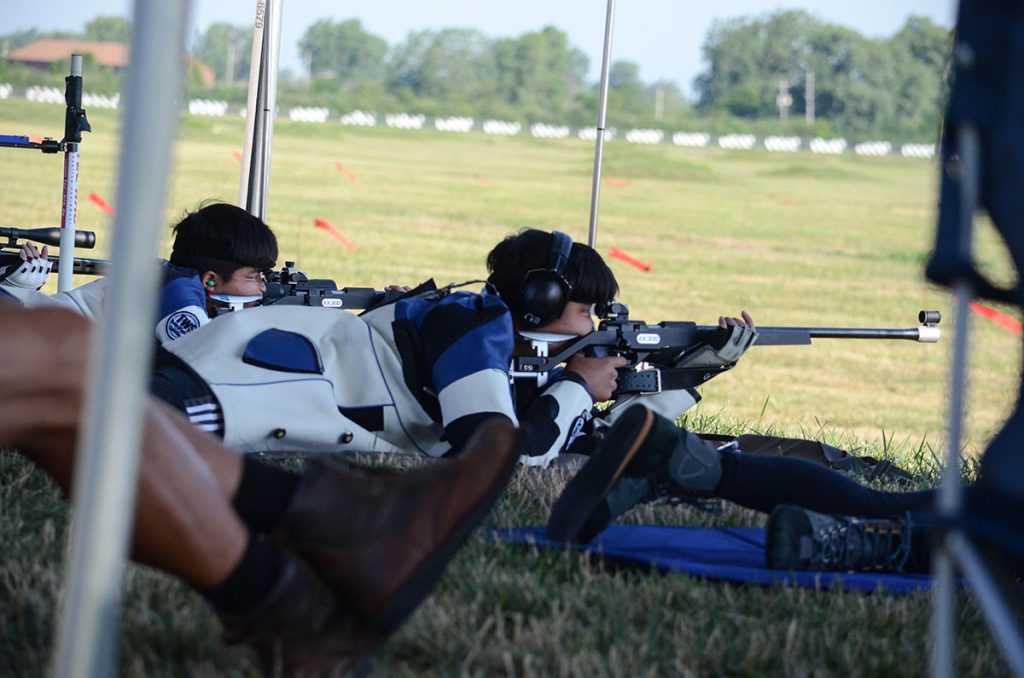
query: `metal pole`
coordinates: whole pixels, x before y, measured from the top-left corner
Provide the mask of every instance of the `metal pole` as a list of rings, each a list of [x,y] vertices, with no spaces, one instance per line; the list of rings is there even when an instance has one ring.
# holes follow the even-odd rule
[[[258,214],[250,208],[251,192],[251,176],[254,169],[254,160],[261,155],[257,145],[262,136],[255,133],[261,125],[261,100],[262,68],[264,49],[266,6],[266,0],[257,0],[251,54],[244,143],[240,181],[238,205],[254,214]]]
[[[75,469],[73,516],[65,605],[59,624],[55,675],[62,677],[110,676],[116,673],[115,651],[120,607],[121,584],[134,505],[147,376],[153,349],[153,323],[160,270],[154,264],[179,113],[178,99],[183,83],[187,0],[134,1],[131,67],[127,78],[112,256],[113,261],[104,320],[93,334],[92,357]]]
[[[264,64],[265,104],[261,163],[262,171],[260,175],[262,203],[262,210],[258,216],[264,220],[268,196],[272,145],[278,76],[282,9],[283,0],[272,0],[265,25],[266,34],[265,43],[265,51],[267,58]]]
[[[614,12],[615,0],[608,0],[604,40],[598,116],[596,131],[594,164],[588,237],[588,243],[589,247],[595,247],[599,204],[601,175],[607,104]]]
[[[278,73],[282,0],[258,0],[254,34],[245,141],[240,189],[239,205],[260,218],[265,218],[267,194],[269,185],[270,163]]]
[[[58,292],[69,291],[72,287],[73,264],[74,258],[74,239],[76,227],[78,179],[79,171],[79,145],[80,134],[75,133],[70,141],[68,138],[69,132],[66,120],[65,130],[64,159],[64,176],[62,205],[60,251],[59,256],[57,286]],[[79,87],[75,87],[69,82],[69,91],[74,91],[77,95],[77,101],[68,103],[81,110],[81,89],[80,84],[83,73],[83,56],[78,54],[72,54],[70,61],[70,78],[78,78]]]
[[[956,560],[969,582],[972,592],[976,598],[992,633],[1003,652],[1012,675],[1020,678],[1024,677],[1024,640],[1013,609],[1008,603],[1008,596],[1014,596],[1017,591],[1006,591],[1000,589],[984,559],[971,542],[962,533],[954,532],[947,536],[946,544],[952,558]]]
[[[960,453],[963,420],[967,390],[967,366],[969,323],[969,305],[974,295],[973,286],[966,280],[958,280],[953,287],[956,298],[953,351],[950,384],[947,451],[941,486],[937,496],[937,511],[944,516],[952,516],[959,512],[962,503],[960,469]],[[931,675],[937,678],[949,678],[955,674],[955,598],[954,563],[945,548],[937,548],[932,556],[935,582],[932,595],[933,607],[932,624]],[[971,259],[973,218],[977,205],[980,152],[977,131],[973,125],[964,125],[957,129],[960,168],[960,255],[965,262]]]

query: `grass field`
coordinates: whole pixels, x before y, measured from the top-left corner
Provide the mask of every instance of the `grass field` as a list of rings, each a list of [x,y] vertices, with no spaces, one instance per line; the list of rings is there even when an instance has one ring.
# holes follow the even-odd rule
[[[922,160],[650,147],[612,141],[606,147],[605,176],[619,181],[603,187],[598,250],[616,246],[654,267],[645,273],[611,259],[633,317],[648,320],[691,319],[706,323],[747,308],[762,325],[912,326],[921,308],[951,309],[948,292],[927,285],[920,274],[932,240],[936,169]],[[376,667],[379,675],[423,674],[596,675],[728,674],[855,675],[920,674],[925,667],[928,602],[926,596],[893,597],[729,586],[643,572],[614,572],[575,555],[542,553],[474,542],[462,553],[437,593],[387,648]],[[279,235],[283,259],[295,259],[304,271],[352,286],[413,283],[432,276],[440,283],[482,277],[484,253],[502,236],[524,226],[559,228],[585,241],[593,150],[589,143],[281,123],[276,126],[268,219]],[[819,438],[880,456],[893,456],[919,473],[919,485],[933,483],[931,455],[942,450],[950,327],[940,345],[819,341],[810,348],[755,348],[735,370],[704,387],[704,403],[689,424],[716,430],[770,430]],[[0,675],[32,675],[43,671],[50,645],[66,513],[49,484],[14,457],[0,457],[0,550]],[[246,675],[253,669],[247,654],[219,646],[215,622],[195,596],[165,577],[134,567],[128,577],[121,665],[127,675]],[[185,118],[165,222],[207,198],[236,199],[242,120]],[[981,450],[1011,404],[1020,362],[1019,337],[980,319],[973,326],[968,450]],[[0,193],[6,208],[0,226],[32,227],[58,223],[62,164],[55,158],[14,150],[0,154]],[[79,226],[98,231],[106,255],[108,217],[84,198],[92,191],[114,202],[117,134],[115,113],[90,110],[94,133],[83,142]],[[489,522],[501,526],[541,523],[562,481],[522,472]],[[961,601],[960,669],[971,676],[1006,672],[973,605]],[[62,108],[9,100],[0,102],[0,133],[60,134]],[[714,515],[659,506],[631,514],[630,520],[722,525],[758,525],[764,518],[732,507]],[[1010,266],[989,228],[979,235],[980,260],[996,277],[1007,278]],[[327,219],[359,247],[352,254],[312,226],[315,218]]]

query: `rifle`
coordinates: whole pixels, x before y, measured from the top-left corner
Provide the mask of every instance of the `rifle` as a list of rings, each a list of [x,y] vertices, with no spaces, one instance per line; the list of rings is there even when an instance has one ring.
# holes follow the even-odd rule
[[[579,352],[592,357],[619,355],[627,358],[627,365],[619,370],[618,387],[612,397],[638,393],[656,393],[661,391],[696,387],[732,368],[736,363],[679,367],[689,353],[706,345],[721,329],[717,326],[705,326],[687,321],[668,321],[652,324],[630,319],[628,306],[620,303],[611,303],[595,331],[571,341],[555,353],[549,353],[550,339],[541,335],[529,336],[534,355],[514,357],[510,374],[514,378],[536,379],[542,385],[551,370]],[[813,338],[905,340],[934,344],[941,337],[938,325],[941,320],[940,311],[920,311],[918,318],[921,326],[910,328],[771,327],[759,327],[755,346],[786,346],[811,345]]]
[[[349,287],[338,289],[335,281],[327,279],[311,279],[304,273],[297,269],[294,261],[286,261],[284,267],[279,271],[273,271],[267,274],[266,288],[262,305],[294,305],[343,309],[369,309],[400,296],[403,292],[389,292],[374,290],[373,288]]]
[[[0,227],[0,238],[7,238],[6,242],[0,243],[0,267],[11,265],[20,265],[21,261],[19,254],[21,246],[19,239],[54,246],[60,246],[62,229],[57,227],[30,229],[8,228]],[[74,257],[73,262],[73,273],[87,275],[104,275],[109,265],[108,261],[96,259]],[[76,230],[74,234],[74,247],[89,249],[95,248],[96,238],[95,233],[91,231]],[[47,258],[53,263],[52,272],[59,272],[59,256],[52,255]]]

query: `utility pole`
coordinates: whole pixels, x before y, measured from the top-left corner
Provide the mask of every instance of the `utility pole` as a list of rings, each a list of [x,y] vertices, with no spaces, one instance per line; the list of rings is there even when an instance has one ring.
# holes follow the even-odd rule
[[[229,39],[227,46],[227,52],[225,72],[225,77],[224,79],[227,84],[231,84],[234,80],[235,60],[235,45],[234,41]]]
[[[662,121],[664,114],[664,85],[657,85],[655,89],[655,102],[654,117],[656,121]]]
[[[789,84],[787,78],[780,77],[778,82],[779,86],[779,92],[776,99],[776,103],[779,109],[780,121],[788,121],[788,113],[789,109],[792,104],[792,97],[789,93]]]
[[[815,122],[815,75],[813,71],[807,71],[805,74],[805,119],[808,126],[813,126]]]

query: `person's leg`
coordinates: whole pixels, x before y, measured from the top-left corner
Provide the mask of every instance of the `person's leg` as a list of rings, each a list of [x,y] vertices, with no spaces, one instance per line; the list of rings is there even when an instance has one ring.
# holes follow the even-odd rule
[[[798,505],[820,513],[879,518],[898,516],[908,511],[929,506],[934,502],[934,492],[930,490],[911,492],[890,492],[874,490],[859,483],[838,472],[816,463],[794,458],[746,455],[741,452],[721,451],[722,477],[712,494],[745,507],[768,513],[778,506],[784,504]]]
[[[223,488],[236,482],[241,468],[241,458],[209,437],[203,437],[154,403],[145,410],[144,447],[139,467],[135,517],[132,539],[133,558],[176,575],[198,589],[209,589],[222,582],[240,561],[248,543],[248,532],[232,510]],[[91,326],[84,318],[70,312],[45,310],[27,311],[4,309],[0,321],[0,336],[7,358],[0,373],[0,445],[13,447],[49,473],[66,494],[70,493]]]
[[[569,483],[553,507],[548,526],[549,539],[589,541],[617,517],[637,504],[656,498],[668,487],[670,493],[680,492],[692,496],[716,496],[767,513],[781,504],[795,504],[825,513],[842,513],[870,517],[888,517],[929,505],[932,500],[932,492],[895,493],[872,490],[828,468],[804,461],[778,457],[760,457],[716,449],[695,435],[677,427],[674,423],[638,405],[627,410],[610,430],[582,469]]]

